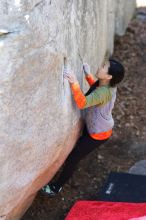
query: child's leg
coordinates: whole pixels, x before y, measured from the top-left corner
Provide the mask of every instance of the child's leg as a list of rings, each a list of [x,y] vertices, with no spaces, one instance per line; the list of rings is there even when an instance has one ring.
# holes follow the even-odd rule
[[[95,140],[91,138],[86,130],[84,130],[83,134],[79,139],[76,145],[68,157],[65,162],[65,164],[61,173],[57,181],[54,183],[57,188],[59,188],[63,186],[69,179],[72,175],[76,167],[76,166],[80,160],[81,160],[87,155],[106,141],[107,140],[101,140],[103,141],[97,140]]]

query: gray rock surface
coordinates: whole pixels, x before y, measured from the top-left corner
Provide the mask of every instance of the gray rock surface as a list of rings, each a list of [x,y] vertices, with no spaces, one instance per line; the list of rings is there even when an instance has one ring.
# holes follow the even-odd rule
[[[129,18],[121,24],[124,31],[135,7],[135,1],[99,0],[93,0],[89,1],[79,0],[72,1],[64,0],[61,1],[57,0],[1,0],[0,3],[0,168],[0,219],[12,220],[17,219],[21,216],[31,203],[37,191],[46,183],[51,179],[62,164],[74,145],[79,135],[82,124],[80,119],[81,115],[72,98],[68,82],[63,80],[62,72],[64,61],[64,57],[69,57],[72,68],[76,73],[83,90],[87,88],[82,72],[82,63],[80,57],[91,65],[92,72],[96,72],[97,66],[101,64],[106,50],[109,49],[112,54],[115,29],[115,21],[126,19],[126,14]],[[118,11],[126,6],[126,9],[120,14],[115,12],[118,3]]]
[[[130,20],[131,20],[131,16],[135,14],[134,13],[136,5],[136,1],[132,0],[128,0],[123,2],[123,0],[117,0],[116,7],[116,18],[115,23],[116,21],[115,26],[115,33],[120,36],[121,36],[125,33],[126,27],[127,27]]]
[[[137,162],[129,169],[129,173],[133,174],[142,175],[146,175],[146,160],[142,160]]]

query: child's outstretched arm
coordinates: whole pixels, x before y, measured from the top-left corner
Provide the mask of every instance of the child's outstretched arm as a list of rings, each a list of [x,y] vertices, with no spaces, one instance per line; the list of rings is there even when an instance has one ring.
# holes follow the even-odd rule
[[[99,88],[93,92],[89,95],[88,96],[84,96],[83,92],[81,91],[79,83],[74,73],[64,72],[64,78],[68,80],[70,84],[73,96],[76,103],[79,109],[82,109],[90,107],[96,105],[100,104],[104,104],[112,97],[109,97],[109,95],[106,89],[106,88],[103,87]]]
[[[83,68],[85,76],[85,77],[90,86],[92,86],[95,82],[97,80],[95,80],[93,75],[91,74],[90,67],[87,63],[85,63],[83,64]]]

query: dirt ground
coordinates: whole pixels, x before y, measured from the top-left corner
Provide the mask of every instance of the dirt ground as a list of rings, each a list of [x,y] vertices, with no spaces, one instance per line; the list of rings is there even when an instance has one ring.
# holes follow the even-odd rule
[[[64,187],[61,193],[54,198],[46,198],[39,193],[29,210],[27,211],[22,220],[63,220],[74,203],[78,200],[97,200],[99,191],[110,171],[122,171],[126,172],[135,162],[146,158],[146,8],[140,8],[137,12],[134,18],[131,22],[124,37],[116,37],[115,42],[114,58],[116,58],[124,64],[126,71],[125,81],[119,86],[117,100],[114,111],[115,125],[112,138],[104,145],[91,154],[84,160],[80,162],[77,170],[70,181]]]

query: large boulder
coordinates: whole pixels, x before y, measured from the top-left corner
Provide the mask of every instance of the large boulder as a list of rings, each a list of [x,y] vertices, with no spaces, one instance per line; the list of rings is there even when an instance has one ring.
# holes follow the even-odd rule
[[[91,64],[92,72],[96,72],[97,66],[101,64],[106,50],[109,49],[112,54],[115,28],[115,18],[119,19],[115,12],[117,5],[117,0],[92,0],[88,1],[80,0],[71,1],[65,0],[1,0],[0,3],[0,124],[0,220],[14,220],[19,219],[31,203],[35,196],[37,191],[53,177],[73,147],[80,134],[82,124],[81,115],[72,98],[68,82],[64,80],[62,72],[64,63],[64,57],[68,57],[70,61],[72,68],[75,72],[84,91],[87,87],[82,72],[82,59]],[[123,0],[118,2],[122,8],[127,1]],[[135,1],[130,0],[133,6]],[[130,17],[132,15],[130,6]]]
[[[116,2],[116,12],[115,29],[115,33],[120,36],[122,36],[124,34],[127,27],[131,19],[131,18],[134,14],[136,5],[136,1],[134,0],[129,0],[125,1],[121,0],[115,0]]]

